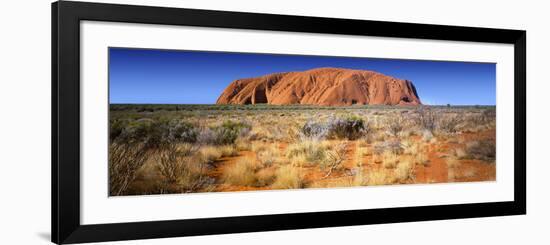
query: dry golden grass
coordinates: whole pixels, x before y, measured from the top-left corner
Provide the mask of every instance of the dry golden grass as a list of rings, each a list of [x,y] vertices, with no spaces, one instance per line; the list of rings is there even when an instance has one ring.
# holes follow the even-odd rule
[[[239,138],[238,138],[235,143],[235,147],[237,151],[250,151],[251,149],[251,143],[243,139]]]
[[[307,140],[301,142],[292,144],[287,147],[286,152],[286,156],[290,161],[294,165],[300,166],[309,164],[318,163],[322,162],[326,156],[326,151],[329,146],[328,142],[323,142],[311,141]]]
[[[411,162],[413,161],[405,160],[399,162],[394,170],[394,176],[398,182],[403,183],[404,183],[410,180],[413,181],[414,179],[414,163]]]
[[[368,156],[370,153],[368,148],[364,147],[358,147],[356,150],[356,155],[361,157]]]
[[[369,144],[368,140],[365,138],[361,138],[357,140],[357,143],[358,147],[367,147]]]
[[[408,140],[403,140],[405,141],[401,141],[401,143],[403,147],[404,151],[402,152],[405,154],[414,155],[418,153],[419,151],[419,144],[416,143],[412,141]]]
[[[360,167],[367,163],[366,162],[364,158],[364,157],[368,155],[369,152],[367,148],[363,147],[360,147],[356,149],[355,154],[355,165]]]
[[[200,155],[201,153],[202,159],[205,163],[212,163],[222,157],[222,152],[218,147],[212,146],[205,146],[199,150]]]
[[[463,177],[470,178],[476,176],[476,169],[472,168],[468,168],[470,169],[466,169],[463,173]]]
[[[342,177],[331,179],[329,179],[322,181],[315,182],[307,186],[309,188],[331,188],[346,187],[350,187],[355,186],[353,182],[355,182],[353,178],[349,176],[344,176],[346,177]]]
[[[260,125],[256,124],[257,125],[253,125],[253,127],[249,135],[248,139],[252,141],[261,140],[267,140],[270,138],[271,134],[267,128],[268,127],[264,127],[264,125]],[[265,119],[260,119],[260,121],[265,121]]]
[[[171,183],[175,183],[183,172],[185,166],[180,157],[178,157],[178,147],[174,146],[168,148],[161,151],[156,155],[157,161],[157,169],[159,173],[163,176],[166,182]]]
[[[383,185],[392,184],[395,178],[392,176],[391,172],[385,169],[375,169],[377,170],[372,170],[367,172],[366,177],[366,184],[370,186]]]
[[[460,165],[460,163],[457,158],[453,156],[449,156],[446,161],[447,167],[450,168],[458,168]]]
[[[189,156],[196,152],[198,149],[199,148],[193,145],[194,144],[186,143],[181,143],[177,145],[177,151],[180,156]]]
[[[306,155],[304,154],[299,154],[290,158],[290,163],[294,166],[301,167],[307,165],[309,163]]]
[[[290,165],[285,165],[280,167],[276,172],[276,177],[275,181],[272,185],[272,188],[277,189],[292,189],[301,188],[304,186],[302,173],[299,168],[294,167]]]
[[[109,164],[108,168],[109,174],[109,189],[110,195],[123,195],[128,188],[132,181],[136,178],[138,170],[144,165],[149,156],[148,151],[144,148],[122,144],[110,144],[109,149]]]
[[[454,154],[457,158],[458,159],[464,159],[468,156],[467,155],[466,151],[462,148],[458,148],[454,150]]]
[[[373,133],[372,139],[373,137],[373,141],[377,142],[381,142],[385,141],[386,137],[386,133],[382,131],[379,131],[374,134]]]
[[[398,133],[398,137],[402,139],[406,139],[410,137],[412,135],[412,131],[410,130],[406,130],[402,131]]]
[[[364,172],[364,171],[363,167],[359,167],[355,169],[356,171],[355,175],[353,177],[351,184],[353,186],[363,186],[368,184],[368,181],[367,176]]]
[[[250,143],[252,144],[250,148],[253,152],[258,153],[267,149],[267,144],[262,142],[256,142],[258,141]]]
[[[379,164],[383,162],[383,155],[381,154],[373,154],[372,159],[373,163]]]
[[[257,153],[257,155],[258,159],[263,166],[270,166],[276,163],[278,159],[280,156],[278,147],[274,144],[272,144],[268,146],[263,150]]]
[[[422,152],[418,152],[414,155],[413,156],[413,160],[415,164],[424,166],[428,166],[429,164],[429,159],[426,153]]]
[[[271,168],[265,168],[258,170],[258,172],[256,174],[256,186],[260,187],[267,186],[271,185],[275,180],[276,176],[275,175],[275,171]]]
[[[181,163],[183,167],[183,170],[178,177],[177,182],[178,187],[185,192],[194,191],[202,188],[206,191],[211,191],[212,186],[205,186],[204,181],[208,180],[205,178],[206,170],[206,166],[198,160],[199,156],[193,156],[191,157],[185,157],[181,159]]]
[[[385,168],[394,168],[396,167],[398,162],[399,162],[399,156],[389,151],[385,151],[382,156],[383,160],[382,161],[382,166]]]
[[[451,168],[449,170],[448,168],[447,175],[447,181],[450,182],[455,182],[457,177],[456,170]]]
[[[434,139],[433,133],[427,130],[423,130],[421,134],[422,138],[422,141],[426,142],[430,142],[433,138]]]
[[[255,158],[251,157],[244,157],[235,162],[236,163],[225,168],[223,174],[223,178],[224,182],[234,185],[247,186],[253,186],[256,182],[256,177],[255,173],[257,166]]]
[[[224,157],[228,157],[237,156],[238,154],[238,152],[234,145],[225,145],[224,146],[220,146],[219,149],[221,152],[221,156]]]

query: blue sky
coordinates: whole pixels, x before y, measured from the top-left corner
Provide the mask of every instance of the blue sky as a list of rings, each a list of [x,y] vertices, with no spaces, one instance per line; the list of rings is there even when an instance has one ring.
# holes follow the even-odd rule
[[[410,60],[339,57],[261,54],[165,50],[109,48],[109,83],[110,103],[171,104],[213,104],[227,85],[236,79],[254,77],[276,72],[299,71],[322,67],[332,67],[371,70],[401,79],[406,79],[413,82],[423,104],[442,105],[446,104],[459,105],[496,105],[496,65],[492,63],[482,63]]]

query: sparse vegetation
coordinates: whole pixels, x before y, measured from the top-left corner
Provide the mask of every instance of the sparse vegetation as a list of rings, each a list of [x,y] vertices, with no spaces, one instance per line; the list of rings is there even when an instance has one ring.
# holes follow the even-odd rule
[[[332,107],[299,105],[285,106],[254,105],[111,105],[109,139],[109,192],[112,196],[217,191],[342,187],[457,181],[493,180],[496,174],[495,117],[494,107],[435,107],[431,106],[409,107],[364,106]],[[441,175],[439,169],[448,170],[448,175]]]
[[[456,168],[460,166],[460,162],[459,161],[456,157],[452,156],[450,156],[449,158],[448,156],[446,163],[447,163],[447,167],[452,169]]]
[[[260,162],[263,166],[270,166],[276,163],[279,157],[280,157],[279,152],[279,150],[274,146],[270,146],[272,147],[264,148],[266,149],[256,153]]]
[[[399,183],[405,183],[409,181],[414,181],[414,165],[411,161],[407,160],[405,161],[400,161],[397,165],[396,169],[394,171],[394,175],[396,179]]]
[[[246,157],[239,160],[233,165],[227,167],[223,173],[223,178],[225,182],[233,185],[252,186],[256,181],[255,172],[257,168],[257,165],[254,158]]]
[[[202,160],[206,163],[212,163],[222,157],[223,153],[220,149],[220,148],[212,146],[208,146],[201,148],[199,152],[201,154]]]
[[[110,195],[120,195],[124,193],[135,178],[138,170],[142,167],[149,156],[147,149],[144,144],[131,145],[127,144],[112,143],[109,148],[109,181]]]
[[[483,140],[468,142],[466,145],[466,153],[465,158],[469,158],[482,160],[489,161],[494,161],[496,156],[496,148],[495,139],[483,139]]]
[[[334,118],[330,120],[328,124],[329,126],[329,136],[335,138],[339,139],[343,139],[354,140],[362,136],[368,131],[368,125],[362,118],[355,116],[350,116],[343,118]]]
[[[286,152],[286,157],[290,159],[291,161],[296,158],[300,158],[305,160],[306,162],[315,163],[319,163],[323,161],[326,157],[326,153],[327,147],[316,141],[303,141],[300,143],[296,143],[288,146]]]
[[[396,167],[399,161],[399,157],[394,153],[390,151],[385,151],[383,154],[383,167],[388,168],[392,168]]]
[[[293,167],[289,165],[284,165],[279,168],[276,172],[276,177],[275,181],[272,186],[275,189],[292,189],[301,188],[304,186],[303,177],[301,173],[300,169]]]

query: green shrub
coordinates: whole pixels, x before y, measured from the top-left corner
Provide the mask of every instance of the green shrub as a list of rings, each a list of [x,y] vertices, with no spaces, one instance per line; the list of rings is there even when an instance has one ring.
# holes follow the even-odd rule
[[[147,148],[158,148],[161,144],[167,143],[168,133],[168,129],[165,123],[155,121],[151,119],[140,119],[131,122],[123,129],[117,140],[118,143],[129,144],[143,144]]]
[[[198,132],[196,128],[190,123],[178,120],[167,120],[139,119],[125,124],[120,121],[113,121],[111,124],[110,136],[111,140],[121,144],[144,144],[146,148],[152,149],[156,149],[168,144],[185,142],[192,143],[197,140]]]
[[[198,136],[197,139],[200,143],[204,144],[221,145],[225,145],[234,144],[238,137],[242,136],[250,131],[250,127],[248,124],[241,122],[234,122],[229,120],[222,123],[221,125],[203,129]]]
[[[176,120],[172,120],[174,121],[171,121],[169,127],[168,126],[169,132],[169,140],[173,141],[174,142],[184,142],[191,143],[196,142],[198,135],[198,131],[194,126],[194,125],[188,122]]]
[[[109,125],[110,126],[109,131],[109,139],[111,142],[115,140],[123,131],[127,124],[128,123],[127,120],[120,120],[114,119],[116,120],[110,120]]]

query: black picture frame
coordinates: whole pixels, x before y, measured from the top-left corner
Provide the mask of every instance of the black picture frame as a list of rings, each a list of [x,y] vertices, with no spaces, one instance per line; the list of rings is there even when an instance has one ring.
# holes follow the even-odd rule
[[[343,226],[450,219],[526,214],[526,31],[422,24],[294,16],[170,8],[62,1],[52,4],[52,166],[52,195],[51,199],[52,215],[51,226],[52,242],[61,244],[201,235]],[[80,224],[80,40],[80,24],[83,20],[189,26],[332,34],[443,40],[514,44],[515,129],[514,134],[515,157],[514,162],[514,201],[502,202],[445,205],[357,210],[232,217],[86,225]]]

